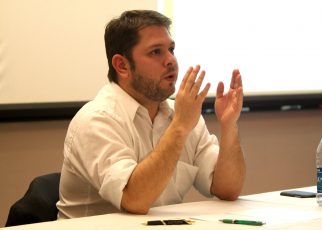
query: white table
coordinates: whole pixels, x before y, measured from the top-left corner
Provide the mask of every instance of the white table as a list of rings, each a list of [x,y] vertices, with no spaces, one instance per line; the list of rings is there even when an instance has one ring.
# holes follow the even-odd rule
[[[119,230],[126,229],[134,230],[139,229],[154,230],[163,229],[189,229],[193,230],[198,229],[286,229],[322,229],[322,208],[317,205],[315,198],[296,198],[280,196],[280,191],[272,192],[253,195],[243,196],[236,201],[223,201],[219,200],[196,202],[186,203],[152,208],[147,215],[137,215],[122,213],[109,214],[89,217],[79,218],[34,224],[18,226],[7,228],[16,230],[61,229],[72,230],[70,229],[85,230],[104,230],[115,229]],[[195,222],[191,225],[163,226],[146,226],[141,224],[149,220],[166,219],[175,219],[180,218],[193,219]],[[262,226],[252,226],[232,224],[225,224],[217,221],[222,218],[249,219],[261,220],[267,223]],[[299,188],[308,191],[315,191],[315,187]]]

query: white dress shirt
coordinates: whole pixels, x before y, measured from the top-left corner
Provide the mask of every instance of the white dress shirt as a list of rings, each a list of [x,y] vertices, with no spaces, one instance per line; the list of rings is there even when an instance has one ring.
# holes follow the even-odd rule
[[[155,147],[172,120],[174,101],[169,99],[161,103],[158,114],[152,123],[147,110],[131,97],[115,83],[109,83],[102,88],[94,100],[86,104],[75,116],[69,126],[64,145],[64,160],[62,170],[60,186],[60,199],[57,204],[59,211],[58,218],[70,218],[95,215],[113,212],[120,212],[122,194],[132,172],[138,163],[144,159]],[[209,134],[202,115],[199,122],[189,135],[174,173],[167,187],[152,206],[173,204],[182,202],[184,196],[193,185],[204,195],[210,197],[210,189],[214,167],[219,150],[217,138]]]

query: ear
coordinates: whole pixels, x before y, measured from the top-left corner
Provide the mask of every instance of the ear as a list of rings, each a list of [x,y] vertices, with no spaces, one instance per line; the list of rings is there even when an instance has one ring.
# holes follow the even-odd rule
[[[129,74],[130,68],[130,66],[128,60],[123,56],[119,54],[115,54],[112,59],[112,64],[113,66],[120,78],[127,78]]]

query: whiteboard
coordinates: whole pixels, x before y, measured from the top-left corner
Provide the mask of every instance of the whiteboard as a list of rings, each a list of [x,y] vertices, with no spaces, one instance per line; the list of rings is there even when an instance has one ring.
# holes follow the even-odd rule
[[[229,87],[232,70],[238,68],[243,78],[245,95],[255,96],[262,95],[322,94],[322,0],[215,0],[211,1],[203,0],[194,1],[187,0],[185,1],[173,1],[171,6],[166,6],[164,11],[173,17],[172,34],[176,43],[176,53],[181,69],[179,82],[188,67],[199,63],[206,72],[206,82],[212,83],[210,94],[214,95],[218,82],[223,81]]]

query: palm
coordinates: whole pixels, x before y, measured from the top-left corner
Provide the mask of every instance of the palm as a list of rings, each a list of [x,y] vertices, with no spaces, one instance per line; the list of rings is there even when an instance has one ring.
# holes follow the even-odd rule
[[[241,78],[240,74],[238,70],[234,70],[231,82],[229,91],[228,92],[224,94],[224,84],[221,82],[218,84],[215,105],[214,104],[217,117],[221,123],[225,123],[237,122],[238,119],[242,108],[243,99],[242,90],[242,85]]]
[[[233,121],[237,121],[237,118],[238,120],[240,110],[238,104],[237,99],[238,98],[234,97],[235,91],[230,89],[228,93],[223,95],[222,97],[216,99],[215,104],[215,109],[217,117],[221,122]]]

